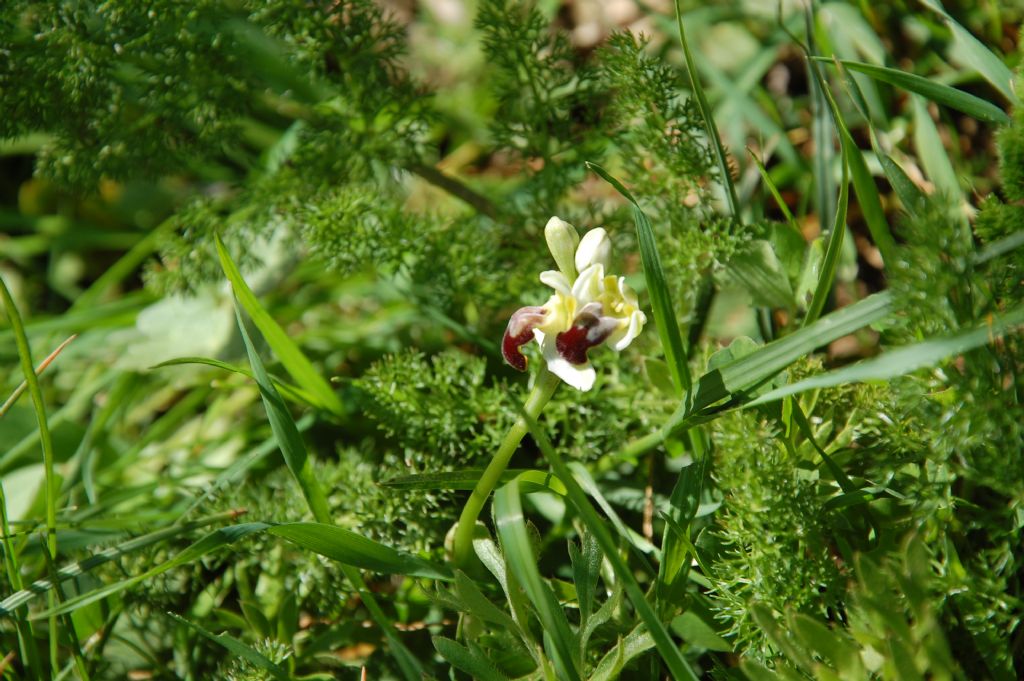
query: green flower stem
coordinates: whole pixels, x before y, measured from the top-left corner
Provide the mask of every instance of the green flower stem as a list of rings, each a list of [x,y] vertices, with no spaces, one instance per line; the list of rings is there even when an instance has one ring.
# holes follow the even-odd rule
[[[484,504],[497,485],[513,454],[528,430],[526,422],[520,417],[507,432],[491,462],[484,471],[472,492],[460,516],[454,538],[453,553],[455,565],[465,568],[473,557],[472,542],[476,523]],[[524,406],[524,410],[532,420],[536,420],[560,383],[560,379],[547,370],[546,366],[541,366],[534,386]]]

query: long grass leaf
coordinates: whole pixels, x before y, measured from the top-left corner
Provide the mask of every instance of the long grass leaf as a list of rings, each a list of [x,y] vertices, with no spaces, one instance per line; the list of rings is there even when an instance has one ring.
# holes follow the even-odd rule
[[[722,144],[718,129],[713,117],[713,113],[700,81],[696,63],[687,40],[682,17],[682,12],[679,0],[675,0],[675,9],[679,35],[693,94],[696,99],[700,113],[702,117],[711,147],[716,159],[730,212],[736,219],[740,219],[740,206],[725,150]]]
[[[315,518],[322,522],[330,522],[331,516],[324,491],[316,476],[300,434],[280,395],[272,384],[248,334],[241,316],[241,310],[236,306],[236,313],[239,327],[272,430],[276,437],[286,464],[298,483]]]
[[[261,532],[271,526],[260,521],[229,526],[211,532],[182,551],[172,558],[134,577],[119,581],[80,595],[67,601],[58,607],[47,610],[34,616],[35,619],[71,612],[101,600],[120,593],[142,582],[153,578],[169,570],[192,562],[216,550],[220,549],[256,532]]]
[[[649,220],[632,195],[623,185],[600,166],[587,162],[587,166],[616,189],[625,198],[632,204],[633,214],[648,293],[659,334],[670,370],[677,390],[683,392],[689,390],[691,381],[686,354],[653,231]]]
[[[465,647],[451,639],[435,635],[432,640],[434,646],[438,653],[454,667],[469,675],[474,679],[482,681],[507,681],[507,677],[500,672],[482,652]]]
[[[951,108],[983,121],[999,124],[1008,124],[1010,120],[1008,115],[1000,108],[985,100],[937,81],[899,70],[851,60],[838,60],[842,66],[856,72],[865,74],[876,80],[887,83],[917,94],[937,103]],[[832,61],[818,57],[819,61],[831,62]]]
[[[64,341],[36,366],[35,373],[37,377],[52,363],[65,347],[77,337],[77,334],[73,334]],[[0,405],[0,417],[1,419],[17,401],[28,387],[27,381],[23,381],[2,405]]]
[[[431,563],[414,555],[398,551],[344,528],[329,524],[296,522],[275,525],[267,529],[267,533],[281,537],[303,548],[345,564],[385,574],[401,574],[443,580],[453,579],[449,569]]]
[[[531,434],[554,471],[566,486],[568,499],[587,528],[597,540],[617,577],[622,583],[629,598],[652,638],[673,679],[697,681],[698,677],[681,653],[680,649],[647,600],[644,592],[619,550],[618,543],[613,536],[606,522],[591,505],[585,493],[560,455],[555,451],[546,435],[528,415],[520,414],[525,421]]]
[[[526,527],[521,504],[518,481],[514,479],[494,492],[493,511],[497,533],[501,540],[502,551],[510,571],[523,587],[538,615],[545,633],[545,644],[550,643],[549,653],[562,679],[580,679],[579,662],[576,658],[577,645],[565,614],[552,591],[540,576]]]
[[[837,386],[849,383],[886,380],[937,364],[943,360],[992,342],[1024,321],[1024,307],[1018,307],[988,323],[968,331],[944,337],[934,338],[886,352],[876,357],[845,367],[819,375],[773,390],[750,402],[747,406],[765,403],[810,390]]]
[[[823,317],[813,324],[802,328],[751,353],[711,371],[700,378],[695,385],[692,405],[688,408],[681,406],[663,428],[664,432],[671,433],[683,426],[687,417],[727,398],[743,399],[745,395],[776,375],[795,361],[818,348],[868,325],[882,320],[892,312],[892,297],[887,291],[875,294]]]
[[[0,614],[13,614],[15,621],[15,627],[18,633],[18,640],[20,655],[26,670],[30,675],[43,676],[42,668],[39,658],[32,624],[26,616],[26,612],[19,612],[15,608],[5,613],[0,609]],[[2,481],[0,481],[0,530],[2,537],[4,564],[10,586],[15,589],[20,591],[22,587],[21,570],[17,554],[11,541],[11,532],[8,520],[7,509],[7,502],[3,487]]]
[[[429,473],[401,476],[387,479],[378,483],[384,487],[406,490],[473,490],[482,473],[483,469],[468,469],[458,471]],[[560,495],[565,495],[565,489],[561,482],[549,472],[519,469],[506,469],[499,478],[501,485],[514,478],[518,478],[522,489],[526,493],[547,491]]]
[[[243,375],[251,379],[255,376],[251,371],[243,367],[239,367],[217,359],[201,357],[182,357],[162,362],[149,368],[153,370],[173,366],[195,364],[208,366]],[[311,406],[317,406],[316,398],[303,388],[297,387],[272,378],[273,384],[283,397],[293,402]]]
[[[121,543],[98,552],[86,558],[69,564],[56,571],[56,579],[61,582],[80,576],[101,565],[167,540],[233,517],[237,517],[238,512],[225,512],[191,522],[159,530]],[[26,588],[18,590],[0,601],[0,617],[9,616],[16,610],[40,595],[46,593],[54,587],[54,582],[48,579],[42,579],[34,582]]]
[[[298,483],[317,523],[332,525],[333,521],[324,491],[314,471],[296,424],[270,379],[243,323],[237,300],[235,307],[238,324],[272,429],[287,465]],[[371,616],[391,645],[394,656],[408,681],[415,681],[422,677],[424,672],[422,665],[404,644],[388,618],[380,607],[375,596],[367,587],[358,569],[342,562],[341,568],[344,575],[359,593]],[[228,263],[226,252],[218,241],[218,246]],[[280,330],[274,322],[273,328]]]
[[[46,524],[46,550],[51,560],[57,556],[56,509],[58,491],[55,470],[55,459],[53,443],[48,423],[44,400],[32,359],[29,343],[21,317],[4,279],[0,275],[0,297],[13,330],[19,359],[32,401],[36,416],[42,449],[44,469],[44,493]],[[51,615],[48,622],[50,663],[51,670],[58,667],[58,631],[56,615]],[[56,594],[51,590],[47,595],[51,610],[56,604]]]
[[[291,678],[287,671],[261,653],[240,641],[224,633],[220,634],[215,634],[197,624],[186,619],[172,612],[166,612],[167,616],[192,630],[201,636],[221,646],[234,655],[245,660],[257,668],[269,674],[279,681],[287,681]]]
[[[218,236],[215,241],[222,269],[230,282],[237,298],[282,364],[295,381],[316,399],[318,406],[338,415],[344,410],[339,398],[298,347],[262,306],[247,284]]]
[[[954,167],[944,147],[937,128],[922,98],[916,95],[912,97],[914,114],[914,144],[922,165],[938,191],[961,204],[964,200],[963,193]]]
[[[962,53],[969,66],[977,71],[986,80],[991,84],[1013,105],[1019,106],[1021,102],[1013,88],[1013,74],[1000,57],[996,55],[949,15],[937,0],[921,0],[922,4],[940,14],[952,32],[955,40],[962,48]]]
[[[849,191],[848,170],[844,155],[842,179],[837,209],[834,215],[834,222],[829,234],[824,259],[821,267],[817,284],[802,324],[804,327],[817,321],[821,314],[834,284],[835,276],[842,250],[842,244],[846,231],[846,217]]]

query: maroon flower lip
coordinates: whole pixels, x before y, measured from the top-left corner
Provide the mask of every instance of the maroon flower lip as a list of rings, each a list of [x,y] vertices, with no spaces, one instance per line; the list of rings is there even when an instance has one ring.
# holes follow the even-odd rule
[[[558,355],[573,365],[585,365],[588,361],[587,350],[603,343],[618,326],[620,320],[602,315],[603,309],[601,303],[591,302],[584,306],[577,315],[569,329],[558,334],[555,339],[555,345]],[[520,350],[521,346],[527,343],[534,338],[533,331],[545,318],[547,311],[540,307],[525,307],[516,311],[511,317],[502,340],[502,353],[507,363],[519,371],[526,371],[527,360]]]
[[[528,306],[519,309],[511,316],[502,341],[502,353],[505,360],[512,367],[520,371],[525,371],[527,367],[527,357],[518,349],[533,339],[533,329],[543,322],[547,312],[544,308],[535,306]]]

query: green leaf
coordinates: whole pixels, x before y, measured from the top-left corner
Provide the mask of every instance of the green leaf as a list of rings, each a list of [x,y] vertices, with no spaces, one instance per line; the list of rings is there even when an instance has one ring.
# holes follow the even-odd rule
[[[428,473],[394,477],[380,482],[381,486],[397,489],[410,490],[473,490],[482,473],[483,469],[467,469],[459,471]],[[561,495],[565,495],[565,489],[561,482],[549,472],[519,469],[505,469],[500,478],[500,482],[504,483],[514,478],[518,478],[524,493],[542,492],[546,491]]]
[[[137,576],[116,582],[68,600],[58,607],[36,614],[32,619],[38,619],[54,615],[68,613],[105,598],[112,596],[174,568],[190,563],[216,550],[233,543],[251,534],[265,530],[271,525],[261,522],[254,522],[234,525],[218,529],[205,536],[182,551],[172,558]]]
[[[261,305],[232,260],[223,243],[217,235],[215,242],[222,268],[230,282],[237,298],[284,367],[296,382],[300,386],[313,396],[317,405],[335,414],[342,414],[343,408],[339,398],[298,347]]]
[[[713,113],[698,76],[697,66],[687,40],[682,18],[682,12],[679,0],[675,0],[675,10],[679,34],[692,91],[697,103],[711,147],[718,165],[722,183],[731,214],[739,220],[740,214],[740,208],[727,157],[715,122],[713,117]]]
[[[937,190],[956,201],[958,205],[963,204],[964,198],[956,172],[944,147],[936,125],[932,119],[922,98],[916,95],[912,97],[914,110],[914,144],[922,165]]]
[[[545,633],[545,644],[550,643],[550,654],[561,678],[580,679],[579,664],[576,658],[576,642],[565,615],[554,594],[540,576],[522,510],[518,481],[514,479],[495,491],[493,507],[496,529],[501,541],[503,555],[511,573],[523,587],[538,615]]]
[[[638,243],[644,268],[644,273],[653,313],[668,365],[671,370],[677,390],[681,392],[689,390],[691,383],[686,353],[675,314],[653,231],[649,220],[629,191],[619,182],[598,165],[587,162],[587,166],[611,185],[632,204],[634,221],[636,226]]]
[[[497,625],[506,631],[515,633],[522,638],[523,634],[518,625],[508,614],[496,606],[482,593],[473,580],[460,570],[455,570],[455,586],[457,594],[470,613],[484,621],[490,622]]]
[[[203,637],[223,647],[229,652],[245,660],[259,669],[268,673],[275,679],[286,681],[291,678],[285,670],[262,654],[238,640],[226,634],[214,634],[199,625],[188,620],[172,612],[166,612],[167,616],[194,631]]]
[[[911,216],[916,216],[918,211],[925,205],[926,197],[919,187],[911,180],[903,169],[887,154],[877,152],[877,156],[886,177],[907,213]]]
[[[847,229],[845,224],[849,192],[849,180],[848,165],[844,156],[842,168],[843,168],[838,205],[837,209],[834,215],[834,222],[829,234],[823,262],[816,287],[802,323],[803,328],[819,319],[834,284],[836,271],[838,266],[844,237]]]
[[[582,487],[576,482],[569,467],[553,448],[545,433],[539,429],[535,420],[521,410],[520,414],[538,446],[551,466],[567,488],[567,498],[587,528],[595,537],[637,612],[652,638],[673,679],[697,681],[698,677],[682,654],[677,643],[672,638],[648,601],[646,595],[619,550],[619,545],[609,529],[607,521],[602,518],[591,505]]]
[[[795,308],[795,298],[787,275],[771,244],[767,240],[757,239],[744,244],[728,262],[724,277],[745,289],[750,295],[755,305],[773,308]]]
[[[479,679],[483,681],[507,681],[507,679],[487,657],[478,649],[472,649],[465,647],[453,640],[439,636],[435,636],[431,639],[435,648],[442,657],[458,669],[468,674],[474,679]]]
[[[899,70],[851,60],[838,60],[842,66],[851,70],[865,74],[875,79],[917,94],[937,103],[967,114],[979,120],[1003,125],[1010,122],[1009,116],[1000,108],[987,101],[963,91],[938,82],[934,80]],[[831,63],[830,59],[816,58],[820,61]]]
[[[267,533],[284,538],[299,546],[336,561],[371,571],[388,574],[402,574],[433,579],[450,580],[453,574],[447,568],[435,565],[414,555],[398,551],[385,545],[378,543],[349,530],[333,525],[318,523],[296,522],[277,525],[268,528]]]
[[[1021,103],[1013,88],[1013,74],[1000,57],[991,52],[988,48],[948,14],[938,0],[921,0],[922,4],[940,14],[953,33],[954,39],[961,49],[961,53],[969,66],[977,71],[1003,95],[1011,103],[1017,107]]]
[[[585,626],[586,621],[593,612],[602,559],[602,554],[598,543],[591,533],[586,532],[581,535],[581,548],[570,542],[569,547],[570,560],[573,572],[573,581],[575,585],[581,620],[581,626]]]
[[[238,324],[271,427],[282,453],[285,463],[298,483],[315,519],[321,522],[330,522],[331,515],[323,489],[317,478],[298,429],[280,395],[274,387],[252,342],[241,316],[241,312],[236,303],[236,313]]]
[[[1005,333],[1011,332],[1014,327],[1024,322],[1024,306],[1020,306],[992,321],[971,330],[949,336],[932,339],[886,352],[878,356],[846,367],[808,378],[772,391],[750,402],[745,406],[754,406],[811,390],[859,382],[886,380],[934,365],[949,357],[960,354],[989,343]]]
[[[831,629],[815,619],[800,613],[790,613],[788,620],[790,630],[804,646],[830,662],[843,678],[868,678],[867,672],[860,663],[860,649],[840,632]]]
[[[723,652],[733,652],[733,646],[720,636],[711,625],[706,622],[692,609],[675,618],[671,623],[672,630],[689,643],[709,650]]]
[[[642,624],[637,626],[627,635],[619,639],[617,643],[603,656],[589,676],[589,681],[609,681],[619,678],[623,667],[631,660],[654,647],[654,639]]]
[[[140,550],[235,516],[234,511],[215,515],[196,521],[173,526],[126,541],[98,552],[88,557],[69,564],[56,571],[56,581],[61,582],[80,576],[101,565]],[[25,589],[14,592],[0,602],[0,616],[10,615],[18,608],[53,588],[54,582],[47,579],[35,581]]]
[[[254,379],[254,374],[249,370],[217,359],[201,357],[181,357],[159,363],[153,366],[151,370],[172,366],[194,364],[205,365],[221,369],[230,372],[240,374]],[[317,404],[315,398],[303,389],[272,379],[273,385],[283,396],[293,402],[313,406]]]
[[[776,375],[795,361],[821,346],[884,318],[892,311],[892,300],[889,293],[883,292],[868,297],[852,305],[842,308],[795,332],[762,347],[755,352],[728,363],[705,374],[662,429],[663,437],[697,420],[706,420],[702,411],[726,398],[742,399],[748,393]]]

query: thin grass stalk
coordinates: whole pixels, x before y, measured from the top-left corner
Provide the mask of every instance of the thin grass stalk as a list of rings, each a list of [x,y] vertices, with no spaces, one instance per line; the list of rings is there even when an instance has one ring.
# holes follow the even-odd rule
[[[456,566],[465,567],[471,562],[473,554],[472,541],[477,520],[487,500],[500,480],[519,444],[528,431],[527,423],[519,417],[506,434],[493,458],[477,482],[460,516],[456,530],[453,545],[453,558]],[[535,384],[524,406],[524,410],[532,419],[536,419],[552,396],[560,383],[559,379],[542,367],[537,376]]]
[[[46,511],[46,538],[45,547],[53,560],[57,553],[56,516],[56,480],[54,468],[54,450],[51,434],[48,427],[44,401],[35,371],[28,340],[21,317],[5,281],[0,276],[0,293],[14,333],[21,366],[36,413],[43,453],[45,484],[44,492]],[[49,639],[51,673],[58,667],[57,628],[57,615],[51,615],[49,619],[50,634]],[[51,610],[55,605],[55,595],[50,591],[48,597]]]
[[[721,179],[730,211],[735,218],[740,219],[739,201],[732,178],[726,154],[713,115],[711,108],[699,79],[696,65],[686,37],[682,16],[682,12],[679,0],[675,0],[675,11],[680,38],[691,86],[704,122],[707,134],[721,174]]]
[[[6,498],[2,483],[0,480],[0,529],[2,536],[4,555],[4,561],[9,583],[14,591],[20,591],[23,587],[18,559],[11,541],[11,533],[7,511]],[[18,634],[19,646],[22,661],[28,674],[42,676],[41,665],[35,645],[34,631],[31,623],[20,611],[13,613]]]

